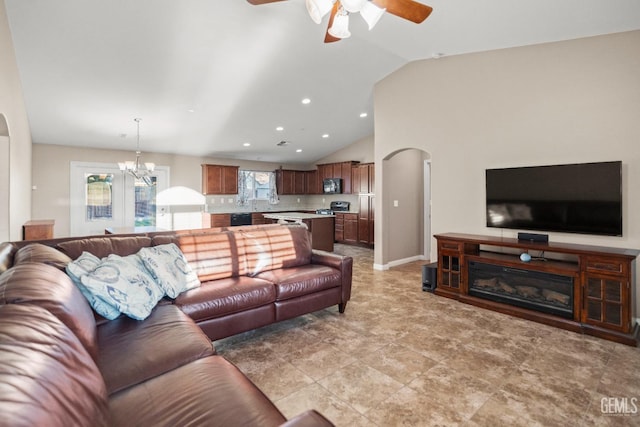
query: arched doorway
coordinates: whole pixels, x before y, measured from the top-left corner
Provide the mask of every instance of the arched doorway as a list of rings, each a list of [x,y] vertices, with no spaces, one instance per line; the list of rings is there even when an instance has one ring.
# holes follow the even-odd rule
[[[375,268],[380,269],[386,269],[390,267],[418,260],[428,260],[430,256],[431,245],[430,216],[431,197],[430,192],[430,175],[431,159],[430,154],[420,149],[404,148],[390,153],[382,159],[382,180],[381,197],[377,211],[382,210],[379,225],[381,238],[376,240]]]

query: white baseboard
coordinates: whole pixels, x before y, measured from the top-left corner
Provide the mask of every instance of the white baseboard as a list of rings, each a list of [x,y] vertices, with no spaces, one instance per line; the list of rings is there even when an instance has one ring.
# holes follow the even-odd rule
[[[389,269],[389,268],[401,265],[408,263],[417,261],[426,260],[425,255],[417,255],[415,256],[406,258],[398,260],[391,261],[386,264],[378,264],[374,263],[373,267],[375,271],[376,270],[384,271]]]

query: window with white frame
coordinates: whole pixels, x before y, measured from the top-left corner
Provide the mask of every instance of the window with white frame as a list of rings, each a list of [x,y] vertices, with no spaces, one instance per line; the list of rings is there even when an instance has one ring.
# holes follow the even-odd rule
[[[247,200],[269,200],[270,181],[271,177],[274,173],[273,172],[253,171],[241,171],[241,176],[244,181],[245,194]]]

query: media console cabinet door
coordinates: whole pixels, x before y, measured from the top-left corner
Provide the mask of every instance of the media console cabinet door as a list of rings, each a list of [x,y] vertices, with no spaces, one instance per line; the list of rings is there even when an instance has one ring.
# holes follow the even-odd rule
[[[461,291],[462,281],[462,267],[461,263],[462,255],[459,243],[442,240],[438,242],[438,287],[443,291],[458,293]]]
[[[585,264],[585,271],[583,275],[584,292],[583,315],[582,322],[626,333],[631,333],[631,314],[628,307],[633,303],[630,299],[629,263],[621,259],[602,257],[586,257]]]

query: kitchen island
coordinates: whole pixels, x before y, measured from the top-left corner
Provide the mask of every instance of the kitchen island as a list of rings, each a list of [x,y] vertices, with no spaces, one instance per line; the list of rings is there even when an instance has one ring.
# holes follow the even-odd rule
[[[315,214],[299,212],[282,212],[278,213],[267,213],[263,214],[264,218],[275,220],[282,223],[301,223],[306,225],[311,234],[312,248],[332,252],[334,243],[334,232],[335,228],[334,221],[334,215]]]

